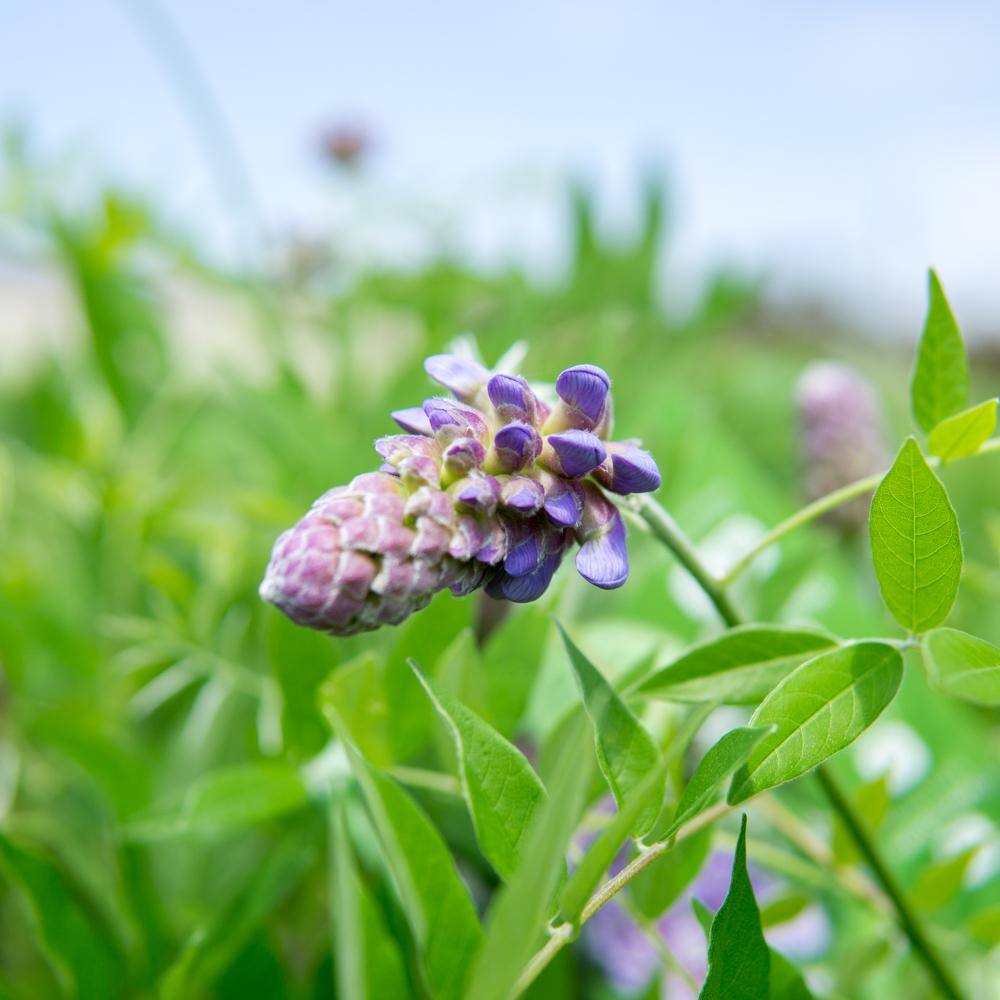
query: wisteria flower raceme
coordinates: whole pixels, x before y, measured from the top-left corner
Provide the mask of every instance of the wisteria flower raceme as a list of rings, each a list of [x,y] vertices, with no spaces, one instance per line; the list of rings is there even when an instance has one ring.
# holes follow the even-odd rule
[[[622,586],[629,572],[624,521],[604,491],[623,494],[653,491],[661,484],[655,459],[635,441],[611,442],[612,405],[610,377],[595,365],[579,365],[561,372],[556,382],[557,403],[549,407],[520,376],[492,373],[483,366],[456,355],[436,355],[424,362],[427,373],[455,397],[430,397],[419,407],[395,411],[392,416],[403,432],[378,439],[374,445],[383,465],[323,494],[301,520],[277,540],[259,593],[297,623],[342,636],[401,622],[445,588],[460,596],[482,587],[492,597],[517,602],[532,602],[544,593],[567,551],[577,542],[576,567],[585,580],[605,590]]]

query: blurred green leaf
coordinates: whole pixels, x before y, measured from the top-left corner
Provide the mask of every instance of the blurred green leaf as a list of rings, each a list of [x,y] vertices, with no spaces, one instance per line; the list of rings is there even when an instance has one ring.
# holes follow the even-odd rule
[[[334,670],[320,688],[319,703],[331,726],[338,719],[367,759],[378,766],[387,767],[393,762],[390,708],[389,698],[385,689],[383,664],[375,653],[366,652]]]
[[[779,896],[766,904],[761,909],[761,922],[764,929],[780,925],[796,918],[809,906],[811,901],[809,897],[799,892],[790,892]]]
[[[870,725],[893,699],[902,678],[902,656],[896,648],[883,643],[868,641],[848,644],[807,661],[784,679],[761,704],[751,717],[749,725],[753,728],[776,727],[753,748],[747,763],[736,773],[727,800],[733,804],[806,773],[852,742]]]
[[[836,645],[836,638],[818,630],[765,625],[748,625],[735,628],[714,639],[691,648],[674,661],[651,675],[638,689],[638,693],[651,697],[682,701],[715,701],[738,704],[757,703],[784,677],[802,662],[821,650]]]
[[[746,818],[744,814],[734,857],[729,891],[722,906],[713,918],[709,939],[707,975],[698,1000],[766,1000],[770,994],[770,954],[762,932],[760,916],[746,868]]]
[[[1000,705],[1000,649],[984,640],[952,628],[939,628],[928,632],[921,640],[921,650],[929,679],[935,687],[951,696],[977,704],[991,706]]]
[[[352,768],[361,789],[411,930],[417,942],[428,988],[436,998],[460,997],[468,968],[480,944],[482,933],[469,893],[459,876],[445,843],[421,809],[393,780],[369,764],[346,738],[347,733],[337,728],[343,737]]]
[[[586,721],[578,716],[572,729],[561,742],[549,772],[544,775],[549,794],[525,835],[521,863],[510,881],[494,899],[487,916],[485,939],[472,969],[464,997],[468,1000],[507,1000],[520,974],[543,937],[545,926],[552,912],[555,889],[563,876],[565,852],[582,811],[594,763]]]
[[[714,916],[713,912],[706,904],[696,897],[692,897],[691,902],[692,911],[705,934],[707,940],[710,934]]]
[[[962,569],[963,553],[957,518],[944,487],[927,464],[915,439],[911,437],[904,443],[893,465],[876,490],[871,506],[870,529],[873,561],[883,598],[897,621],[909,631],[919,633],[940,624],[947,618],[956,599]]]
[[[1000,904],[975,913],[969,918],[966,925],[969,933],[978,941],[991,947],[1000,944]]]
[[[355,864],[343,811],[343,803],[333,802],[330,808],[330,906],[336,974],[336,996],[342,1000],[378,1000],[405,996],[408,990],[402,958],[395,942],[389,934],[361,880]]]
[[[929,432],[943,420],[962,409],[967,400],[969,379],[967,361],[962,336],[936,272],[929,272],[929,307],[911,384],[911,399],[913,412],[918,424],[925,432]]]
[[[663,837],[669,837],[678,831],[680,827],[710,806],[720,793],[723,782],[745,763],[751,752],[772,730],[765,728],[737,728],[724,735],[705,754],[685,787],[672,820]]]
[[[977,845],[944,860],[927,866],[920,873],[910,893],[915,906],[922,911],[933,911],[943,906],[959,893],[969,866],[980,849]]]
[[[509,881],[518,866],[523,838],[545,797],[545,791],[540,780],[523,754],[486,723],[463,705],[436,688],[415,663],[410,663],[452,736],[463,793],[470,811],[479,845],[484,855],[504,881]]]
[[[982,444],[989,439],[996,427],[998,399],[994,398],[945,419],[935,426],[928,438],[928,449],[944,462],[976,453]]]
[[[888,813],[890,801],[889,774],[885,773],[877,778],[860,786],[854,790],[851,797],[858,814],[864,817],[866,830],[874,834],[880,829]],[[832,848],[834,855],[838,862],[846,864],[860,862],[862,858],[856,847],[854,839],[838,816],[834,821]]]
[[[666,912],[695,879],[706,861],[711,846],[712,826],[706,828],[681,841],[673,848],[659,857],[632,879],[628,888],[634,906],[647,920],[656,920]]]
[[[37,926],[38,943],[51,965],[62,988],[67,995],[81,998],[125,996],[124,963],[116,948],[113,936],[50,858],[0,833],[0,869],[21,891],[29,904]]]
[[[560,628],[563,640],[589,717],[593,725],[598,762],[621,812],[649,773],[657,767],[660,756],[653,739],[604,677]],[[662,802],[662,790],[657,786],[644,800],[647,804],[637,817],[634,833],[637,837],[649,829],[658,815]]]

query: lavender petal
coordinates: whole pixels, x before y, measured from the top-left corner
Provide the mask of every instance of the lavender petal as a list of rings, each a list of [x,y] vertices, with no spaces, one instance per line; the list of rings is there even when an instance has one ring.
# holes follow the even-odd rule
[[[604,370],[594,365],[584,364],[567,369],[558,376],[556,383],[556,392],[565,403],[578,410],[592,422],[597,423],[601,416],[610,390],[610,378]]]
[[[558,434],[550,434],[546,439],[556,455],[563,474],[572,478],[579,478],[588,474],[605,460],[606,450],[603,442],[595,435],[587,431],[576,429],[570,429]]]
[[[576,567],[581,576],[592,584],[602,589],[614,589],[624,584],[628,578],[629,570],[625,525],[618,511],[614,511],[609,528],[593,536],[582,544],[576,556]]]
[[[453,354],[442,354],[428,357],[424,363],[425,370],[431,378],[454,393],[457,398],[467,402],[471,401],[490,377],[489,371],[479,363]]]

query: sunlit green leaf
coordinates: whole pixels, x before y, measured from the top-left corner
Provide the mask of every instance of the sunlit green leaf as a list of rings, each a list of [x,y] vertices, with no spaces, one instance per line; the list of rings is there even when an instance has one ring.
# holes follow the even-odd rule
[[[916,441],[911,437],[903,445],[893,465],[876,490],[871,506],[870,529],[873,560],[883,599],[899,623],[912,632],[921,632],[940,624],[947,618],[956,598],[962,569],[963,553],[957,518],[944,487],[927,464]]]
[[[584,655],[565,633],[560,629],[581,693],[587,713],[593,725],[598,762],[619,807],[622,811],[628,799],[659,762],[659,751],[650,735],[600,672]],[[645,809],[640,812],[634,831],[638,837],[655,822],[663,797],[654,793],[649,798]]]
[[[729,891],[723,904],[713,919],[709,938],[707,975],[698,1000],[765,1000],[769,997],[770,953],[762,932],[760,916],[746,868],[746,818],[744,814],[734,857]]]
[[[524,835],[545,796],[545,791],[539,778],[523,754],[486,723],[463,705],[440,690],[411,662],[413,669],[452,735],[463,793],[472,817],[479,845],[485,857],[504,880],[509,880],[517,867]]]
[[[994,398],[945,419],[932,430],[928,438],[928,447],[931,453],[946,461],[974,454],[992,434],[996,427],[998,399]]]
[[[1000,705],[1000,649],[984,640],[952,628],[939,628],[929,632],[922,638],[921,649],[929,679],[933,685],[951,696],[978,704],[990,706]]]
[[[734,804],[760,792],[806,773],[849,744],[874,721],[894,697],[902,677],[902,656],[896,648],[884,643],[868,641],[849,644],[809,660],[785,678],[760,705],[749,720],[752,728],[775,727],[773,731],[754,747],[747,762],[735,775],[729,794],[729,802]]]
[[[350,763],[361,789],[413,935],[417,941],[428,986],[434,996],[445,998],[460,996],[469,964],[479,946],[482,934],[471,898],[440,835],[417,804],[390,778],[368,763],[351,743],[345,740]]]
[[[836,638],[818,630],[764,625],[748,625],[733,629],[716,638],[695,646],[645,680],[638,690],[643,695],[682,701],[712,701],[741,704],[758,702],[790,671],[821,650],[836,645]]]
[[[961,333],[936,273],[932,270],[929,275],[929,307],[911,384],[911,399],[913,412],[919,426],[928,433],[943,420],[962,409],[968,397],[968,365]]]
[[[363,885],[354,861],[342,804],[334,802],[331,806],[330,825],[330,904],[336,976],[336,996],[345,1000],[381,1000],[385,998],[406,996],[407,988],[403,964],[397,945],[386,929],[369,894]]]
[[[483,946],[473,968],[465,994],[466,1000],[507,1000],[521,972],[544,937],[545,927],[552,914],[555,890],[564,872],[563,860],[572,834],[580,818],[594,765],[588,729],[582,716],[562,741],[553,759],[551,771],[543,774],[549,793],[525,837],[521,863],[511,880],[495,899],[488,914]]]

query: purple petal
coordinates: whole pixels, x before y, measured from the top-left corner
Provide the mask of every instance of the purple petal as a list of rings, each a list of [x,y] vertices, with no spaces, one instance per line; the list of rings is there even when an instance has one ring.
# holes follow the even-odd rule
[[[474,438],[457,438],[445,448],[442,458],[449,471],[457,475],[462,475],[481,465],[486,455],[486,451],[482,444]]]
[[[494,477],[478,474],[464,478],[454,486],[454,495],[457,501],[469,507],[479,510],[492,510],[496,505],[500,496],[500,484]]]
[[[575,527],[579,521],[584,507],[582,490],[578,484],[561,480],[553,477],[552,483],[546,494],[544,508],[547,515],[552,522],[560,527],[569,528]]]
[[[538,481],[524,477],[514,477],[503,484],[501,498],[503,504],[523,515],[530,515],[536,513],[543,505],[545,499],[543,487]]]
[[[433,432],[431,425],[422,407],[412,407],[393,411],[391,415],[393,420],[405,431],[415,434],[429,435]]]
[[[541,559],[538,543],[538,538],[535,532],[529,530],[519,536],[515,535],[516,540],[510,547],[504,560],[503,566],[506,573],[513,577],[522,576],[535,570]]]
[[[442,354],[428,357],[424,363],[425,370],[430,377],[453,392],[460,399],[470,402],[490,377],[489,371],[477,362],[453,354]]]
[[[615,511],[608,530],[592,537],[582,545],[576,556],[576,566],[581,576],[592,584],[603,589],[615,589],[626,582],[629,572],[629,566],[624,523],[619,513]]]
[[[561,562],[562,552],[557,552],[546,557],[538,567],[531,572],[514,578],[507,573],[501,573],[495,580],[499,593],[492,592],[488,587],[487,593],[495,597],[500,596],[512,602],[525,603],[533,601],[542,596],[548,587],[554,574]]]
[[[595,435],[587,431],[571,429],[558,434],[550,434],[546,440],[556,454],[563,473],[572,478],[578,478],[586,475],[598,466],[605,460],[606,454],[604,443]]]
[[[610,388],[610,378],[600,367],[585,364],[572,367],[562,372],[558,377],[556,383],[556,392],[565,403],[579,410],[590,420],[595,423],[600,419]]]
[[[516,471],[533,462],[540,452],[542,445],[541,438],[535,428],[520,422],[512,422],[504,426],[496,433],[493,443],[497,458],[505,470]]]
[[[423,408],[432,430],[435,434],[442,431],[453,436],[473,436],[480,439],[488,432],[485,420],[477,410],[445,398],[435,397],[424,401]]]
[[[487,393],[500,418],[505,421],[517,420],[533,424],[536,414],[535,397],[523,377],[505,374],[496,374],[487,382]]]
[[[657,464],[649,452],[631,445],[610,445],[609,461],[597,473],[598,480],[614,492],[624,494],[652,492],[661,486],[661,477]]]

